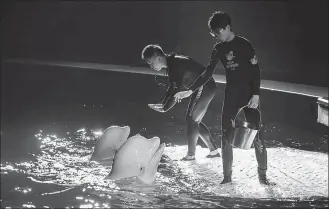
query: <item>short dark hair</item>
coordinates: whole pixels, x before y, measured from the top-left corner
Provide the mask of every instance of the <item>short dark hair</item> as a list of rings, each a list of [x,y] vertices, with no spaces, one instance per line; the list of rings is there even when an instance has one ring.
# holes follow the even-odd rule
[[[151,58],[152,56],[157,55],[164,55],[164,53],[162,49],[159,45],[155,44],[152,44],[148,45],[143,49],[141,57],[143,60],[147,60]]]
[[[212,30],[215,30],[219,28],[225,29],[224,28],[228,25],[232,26],[231,25],[231,19],[229,15],[225,12],[219,11],[215,11],[209,19],[208,23],[208,27]]]

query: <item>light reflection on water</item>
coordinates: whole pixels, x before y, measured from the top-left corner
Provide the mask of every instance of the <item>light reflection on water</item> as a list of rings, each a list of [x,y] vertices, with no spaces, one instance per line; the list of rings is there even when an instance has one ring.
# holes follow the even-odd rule
[[[291,207],[298,206],[298,200],[311,200],[318,196],[328,197],[328,187],[323,186],[328,184],[328,172],[326,167],[328,162],[327,154],[297,151],[293,149],[277,148],[268,150],[269,156],[273,156],[269,162],[269,167],[274,168],[268,172],[280,185],[272,188],[265,188],[260,186],[257,180],[254,150],[241,150],[234,152],[234,175],[232,184],[220,186],[218,182],[222,179],[221,158],[211,160],[204,158],[208,150],[199,146],[197,148],[196,162],[188,162],[174,161],[184,156],[187,146],[166,147],[165,154],[171,158],[165,157],[159,165],[156,182],[150,186],[141,185],[135,178],[124,179],[119,181],[104,180],[112,166],[105,166],[89,161],[97,138],[102,134],[102,130],[88,130],[83,128],[71,133],[67,132],[63,137],[53,134],[47,134],[41,130],[34,136],[40,141],[40,154],[35,155],[35,161],[13,163],[9,162],[1,166],[1,177],[25,178],[18,187],[14,182],[7,182],[12,187],[7,196],[11,193],[18,192],[23,195],[22,204],[15,203],[15,199],[7,200],[2,196],[1,205],[15,207],[78,207],[83,208],[136,207],[148,207],[153,208],[174,207],[272,207],[279,204]],[[284,157],[288,162],[294,160],[293,166],[284,166],[281,162]],[[311,162],[316,162],[313,166],[311,171],[302,166]],[[295,171],[301,173],[306,173],[311,177],[294,175]],[[53,200],[51,204],[46,205],[49,197]],[[304,202],[308,207],[312,203]],[[329,202],[320,203],[327,206]],[[47,199],[41,201],[42,196]],[[262,198],[269,201],[258,200]],[[305,160],[305,164],[299,162]],[[282,200],[280,203],[274,200]],[[311,172],[317,174],[312,176]],[[17,193],[16,198],[20,197]],[[250,157],[251,161],[246,159]]]

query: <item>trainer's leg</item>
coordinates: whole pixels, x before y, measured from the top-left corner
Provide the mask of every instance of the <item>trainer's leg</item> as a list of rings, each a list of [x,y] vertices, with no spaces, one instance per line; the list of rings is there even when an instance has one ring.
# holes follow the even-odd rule
[[[215,143],[211,134],[208,128],[202,121],[202,120],[208,109],[208,108],[216,93],[216,84],[214,80],[210,80],[206,85],[204,85],[203,91],[200,97],[197,102],[193,114],[192,112],[192,117],[195,117],[199,123],[199,135],[200,137],[209,149],[211,153],[206,157],[216,157],[220,156],[217,149],[218,148]]]
[[[197,98],[199,92],[196,92],[192,94],[188,107],[186,118],[187,130],[186,132],[188,144],[188,151],[187,156],[182,159],[183,160],[194,160],[195,153],[197,142],[199,135],[199,124],[193,121],[191,115],[192,110],[194,107],[196,98]]]
[[[206,125],[202,122],[200,122],[199,125],[199,129],[200,137],[206,145],[209,148],[210,152],[216,151],[217,149],[217,147],[209,130]]]
[[[234,130],[232,125],[232,121],[237,113],[238,109],[238,105],[233,102],[224,101],[222,113],[222,133],[221,146],[222,154],[223,172],[224,178],[222,182],[220,183],[223,184],[228,183],[232,181],[232,175],[233,153],[233,142]]]
[[[200,89],[199,91],[194,93],[191,98],[188,108],[186,119],[187,127],[188,149],[188,156],[194,156],[198,138],[200,136],[201,138],[211,151],[217,150],[216,146],[207,127],[203,124],[201,124],[201,121],[206,112],[211,100],[215,97],[216,85],[214,81],[213,84],[208,84]]]
[[[245,111],[246,120],[250,123],[255,124],[258,126],[259,130],[255,138],[253,143],[255,148],[255,152],[258,165],[258,174],[259,180],[261,184],[270,184],[266,177],[267,167],[267,152],[265,144],[264,135],[264,129],[260,123],[260,116],[258,110],[255,109],[245,108],[244,113]]]

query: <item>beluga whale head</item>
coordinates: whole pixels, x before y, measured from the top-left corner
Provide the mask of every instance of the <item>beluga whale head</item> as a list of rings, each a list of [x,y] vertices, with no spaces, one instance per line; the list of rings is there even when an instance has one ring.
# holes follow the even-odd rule
[[[151,184],[155,181],[158,167],[165,148],[165,143],[160,144],[160,137],[146,138],[139,134],[137,134],[128,138],[130,131],[130,126],[111,126],[105,130],[97,142],[90,160],[109,165],[112,163],[112,169],[106,179],[117,180],[130,177],[137,177],[142,183]]]

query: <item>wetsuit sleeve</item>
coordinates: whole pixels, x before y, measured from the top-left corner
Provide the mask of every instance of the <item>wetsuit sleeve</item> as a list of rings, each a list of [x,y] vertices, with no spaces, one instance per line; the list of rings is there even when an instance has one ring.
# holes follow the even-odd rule
[[[258,61],[254,47],[250,44],[249,45],[247,48],[247,57],[251,66],[252,80],[251,86],[252,84],[252,94],[255,95],[259,95],[260,89],[260,70],[259,66]]]
[[[190,87],[189,90],[191,90],[194,92],[199,89],[199,88],[205,84],[211,79],[213,74],[215,70],[215,68],[219,60],[218,51],[218,45],[215,45],[213,49],[211,57],[209,63],[206,68],[204,72],[200,75]]]

